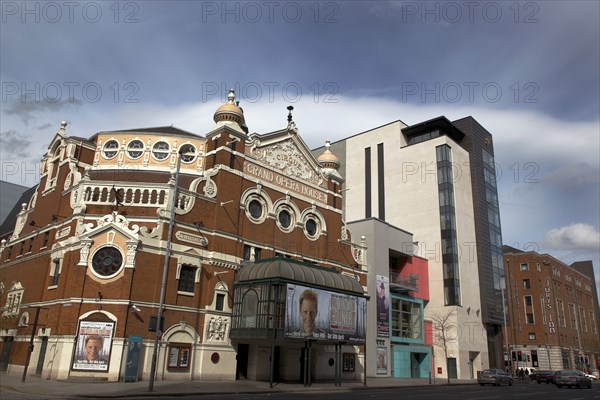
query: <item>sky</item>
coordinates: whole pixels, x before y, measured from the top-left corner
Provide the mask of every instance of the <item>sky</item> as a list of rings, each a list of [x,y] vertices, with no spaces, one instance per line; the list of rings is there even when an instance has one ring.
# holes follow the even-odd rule
[[[462,1],[452,2],[389,1],[306,1],[214,1],[74,1],[70,2],[2,1],[0,28],[0,150],[1,180],[28,186],[38,183],[39,163],[62,120],[68,121],[67,134],[86,138],[99,131],[172,125],[204,136],[213,126],[212,113],[225,101],[229,87],[235,89],[251,132],[266,133],[285,127],[288,105],[294,105],[294,119],[307,146],[314,148],[396,120],[413,124],[443,115],[452,120],[471,115],[493,134],[504,244],[521,249],[549,253],[568,264],[580,260],[592,260],[600,286],[600,1]]]

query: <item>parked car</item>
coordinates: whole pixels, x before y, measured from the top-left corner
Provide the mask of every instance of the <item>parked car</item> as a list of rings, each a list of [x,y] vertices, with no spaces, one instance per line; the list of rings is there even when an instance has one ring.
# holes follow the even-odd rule
[[[513,382],[513,377],[508,373],[500,369],[485,369],[479,373],[477,379],[478,383],[482,386],[486,384],[491,384],[495,386],[498,386],[504,383],[512,386]]]
[[[555,384],[558,388],[565,386],[570,387],[575,386],[579,388],[585,387],[590,388],[592,387],[592,380],[588,377],[581,371],[577,370],[562,370],[558,371],[554,378]]]
[[[595,376],[595,375],[587,373],[584,372],[584,375],[588,377],[593,380],[595,380],[599,378]]]
[[[554,377],[555,373],[554,371],[546,370],[540,370],[536,372],[535,377],[535,379],[539,385],[543,382],[548,383],[546,384],[554,383]]]

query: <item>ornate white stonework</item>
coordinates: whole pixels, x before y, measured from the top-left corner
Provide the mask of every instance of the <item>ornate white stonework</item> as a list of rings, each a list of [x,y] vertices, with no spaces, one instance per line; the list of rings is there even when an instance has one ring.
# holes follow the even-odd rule
[[[208,245],[208,239],[202,236],[197,235],[181,231],[176,231],[175,236],[178,240],[186,242],[191,243],[204,247]]]
[[[320,184],[323,179],[319,172],[313,168],[307,159],[297,147],[291,139],[262,148],[256,147],[252,148],[251,155],[255,158],[266,163],[279,170],[284,174],[293,178],[300,179],[313,184]]]
[[[17,219],[13,233],[10,238],[10,242],[11,241],[17,238],[21,232],[24,226],[27,219],[27,213],[26,209],[27,207],[27,203],[23,203],[21,206],[21,210],[19,214],[18,215]]]
[[[84,228],[84,233],[89,233],[93,231],[96,231],[105,226],[112,225],[119,228],[133,237],[136,237],[140,229],[139,225],[133,225],[132,228],[129,228],[129,222],[124,216],[115,212],[106,215],[97,221],[96,227],[91,223],[83,224]]]
[[[227,329],[229,325],[229,319],[225,317],[220,316],[216,317],[211,317],[206,325],[206,333],[205,337],[207,342],[225,342],[227,335]]]

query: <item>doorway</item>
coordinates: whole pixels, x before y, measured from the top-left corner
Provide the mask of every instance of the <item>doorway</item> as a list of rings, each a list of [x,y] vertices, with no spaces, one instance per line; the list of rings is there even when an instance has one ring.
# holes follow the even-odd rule
[[[14,339],[15,338],[11,336],[9,337],[5,337],[3,346],[2,351],[0,355],[0,372],[6,372],[8,367],[10,356],[12,351],[12,347]]]
[[[37,375],[41,375],[43,370],[44,360],[45,360],[46,350],[48,342],[48,337],[43,335],[42,339],[42,343],[41,343],[39,356],[36,370],[35,374]]]
[[[247,379],[248,364],[249,348],[249,344],[238,344],[237,355],[236,376],[236,380],[243,379]]]
[[[456,379],[457,377],[457,365],[456,358],[449,358],[447,359],[448,377],[451,379]]]

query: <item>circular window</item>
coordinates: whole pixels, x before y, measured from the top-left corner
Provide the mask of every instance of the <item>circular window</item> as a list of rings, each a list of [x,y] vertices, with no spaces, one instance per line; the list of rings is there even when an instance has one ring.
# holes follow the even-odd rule
[[[316,237],[318,229],[318,223],[314,218],[310,217],[306,220],[305,225],[305,230],[308,237],[312,238]]]
[[[97,250],[92,259],[92,267],[94,272],[101,277],[110,277],[119,272],[123,263],[123,257],[119,249],[111,246],[107,246]]]
[[[109,140],[104,146],[104,148],[103,153],[105,158],[110,159],[114,158],[117,154],[119,146],[118,142],[115,140]]]
[[[215,364],[219,363],[220,359],[220,357],[219,353],[215,352],[211,354],[211,361]]]
[[[163,160],[169,157],[169,150],[170,149],[169,144],[163,141],[161,141],[154,144],[152,152],[153,156],[158,160]]]
[[[128,156],[133,159],[135,159],[139,158],[143,155],[144,149],[144,145],[142,141],[137,139],[132,141],[128,144],[127,150]]]
[[[257,200],[255,199],[250,201],[248,209],[249,209],[250,216],[254,219],[258,220],[261,218],[262,214],[262,204]]]
[[[196,157],[196,150],[194,146],[190,144],[185,144],[180,147],[180,148],[179,152],[181,160],[184,163],[189,163],[193,162]]]
[[[292,218],[290,213],[289,211],[284,209],[279,212],[278,216],[278,220],[281,227],[285,229],[289,228],[291,225]]]

